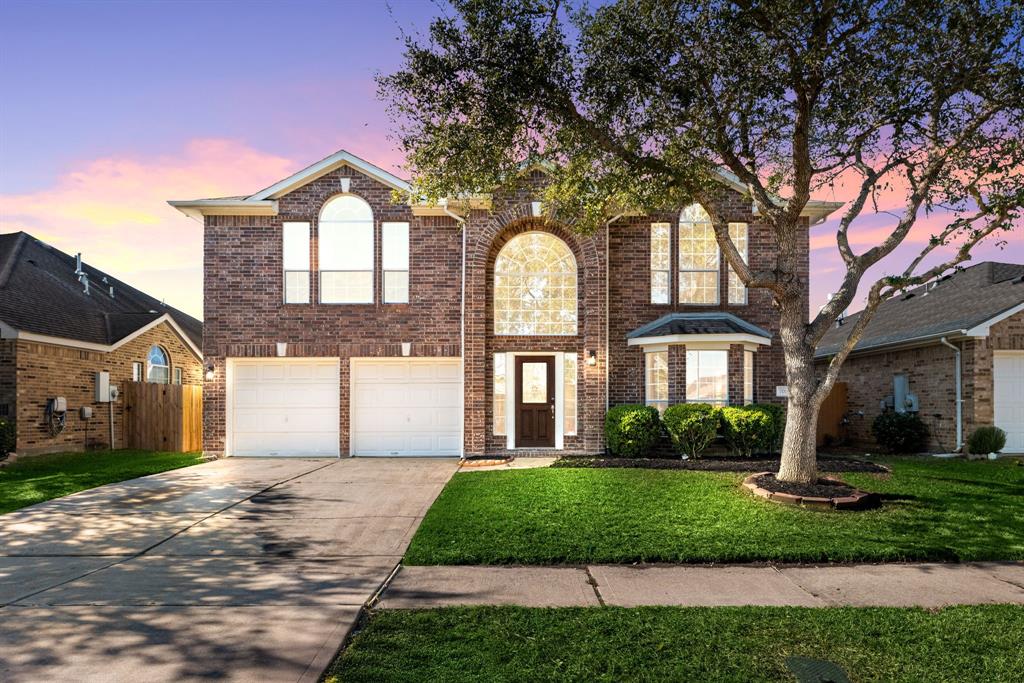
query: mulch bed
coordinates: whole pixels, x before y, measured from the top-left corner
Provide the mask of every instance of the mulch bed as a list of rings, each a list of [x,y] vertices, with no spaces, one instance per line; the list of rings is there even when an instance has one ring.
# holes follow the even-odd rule
[[[758,472],[769,470],[779,470],[779,458],[746,458],[733,456],[711,457],[687,460],[655,458],[625,458],[568,456],[558,459],[551,467],[584,468],[632,468],[707,471]],[[858,459],[823,457],[818,458],[818,470],[824,472],[853,472],[888,473],[890,469],[875,463]]]
[[[839,480],[823,477],[813,484],[799,484],[777,481],[773,472],[763,472],[749,475],[743,482],[742,486],[758,497],[780,504],[803,507],[821,511],[842,510],[862,510],[877,507],[882,502],[878,494],[863,491],[850,486]]]
[[[777,481],[773,474],[764,474],[753,479],[754,483],[758,486],[772,492],[778,492],[803,497],[815,497],[832,498],[852,495],[857,489],[844,483],[825,478],[819,478],[816,484],[805,484]]]

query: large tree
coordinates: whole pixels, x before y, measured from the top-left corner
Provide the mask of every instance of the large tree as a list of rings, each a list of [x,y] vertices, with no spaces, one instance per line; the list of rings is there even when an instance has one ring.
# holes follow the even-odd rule
[[[381,79],[418,192],[429,198],[462,196],[492,188],[514,176],[524,161],[549,162],[554,177],[544,196],[550,213],[571,218],[578,230],[593,230],[621,209],[657,210],[698,200],[710,214],[722,254],[747,287],[769,289],[779,312],[790,397],[779,479],[806,483],[817,477],[814,431],[819,407],[837,379],[839,369],[881,302],[970,258],[970,249],[995,232],[1010,240],[1024,203],[1024,71],[1021,4],[1016,0],[986,2],[966,0],[624,0],[592,10],[553,0],[451,0],[450,13],[433,21],[425,35],[407,38],[404,66]],[[836,245],[847,270],[838,291],[810,321],[807,317],[809,286],[801,266],[808,238],[803,212],[812,193],[852,179],[856,189],[837,222]],[[776,239],[778,256],[770,269],[749,269],[729,239],[726,218],[715,209],[722,168],[738,178]],[[853,302],[867,271],[903,244],[923,214],[946,217],[920,252],[862,288],[867,300],[844,345],[821,376],[815,374],[813,353],[824,333]],[[849,231],[883,193],[900,195],[891,234],[858,254]]]

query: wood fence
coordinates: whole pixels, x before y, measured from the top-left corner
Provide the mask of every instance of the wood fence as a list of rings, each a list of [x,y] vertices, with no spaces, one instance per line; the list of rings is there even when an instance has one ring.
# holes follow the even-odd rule
[[[847,412],[847,402],[848,388],[846,382],[836,382],[830,393],[822,403],[818,417],[816,433],[816,443],[820,448],[828,439],[833,443],[842,441],[846,436],[846,429],[843,422]]]
[[[125,384],[124,399],[124,439],[126,448],[179,452],[188,452],[202,450],[202,386],[131,382]]]

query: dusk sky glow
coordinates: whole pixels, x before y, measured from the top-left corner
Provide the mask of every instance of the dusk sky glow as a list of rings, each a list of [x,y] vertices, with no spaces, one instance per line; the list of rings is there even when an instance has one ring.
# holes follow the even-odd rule
[[[0,104],[0,232],[24,230],[69,253],[82,252],[86,261],[196,316],[202,317],[202,227],[166,205],[166,200],[250,194],[342,148],[405,177],[383,104],[377,100],[374,75],[393,71],[401,61],[401,32],[421,32],[440,9],[428,0],[365,1],[317,2],[66,2],[7,0],[0,4],[0,77],[5,95]],[[834,288],[843,272],[834,239],[836,219],[811,230],[812,312]],[[869,274],[894,270],[919,250],[938,223],[933,216],[922,221],[909,242]],[[853,233],[854,246],[860,251],[897,223],[893,214],[881,213],[863,218]],[[1024,261],[1024,239],[1019,232],[1002,248],[993,240],[976,250],[974,260]],[[844,201],[853,193],[852,182],[816,196],[821,199]]]

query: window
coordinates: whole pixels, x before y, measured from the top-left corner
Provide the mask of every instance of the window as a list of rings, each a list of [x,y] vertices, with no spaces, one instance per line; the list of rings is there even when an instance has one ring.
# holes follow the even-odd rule
[[[495,333],[499,335],[575,335],[577,331],[577,272],[575,259],[570,249],[562,240],[548,233],[528,232],[514,237],[502,248],[495,262],[494,314]]]
[[[177,367],[173,369],[174,384],[179,385],[183,384],[183,377],[182,368]]]
[[[684,304],[714,305],[719,303],[719,251],[710,218],[705,210],[698,204],[692,204],[681,211],[679,227],[679,303]]]
[[[132,362],[132,381],[137,382],[143,381],[143,367],[144,367],[142,362]]]
[[[155,345],[150,348],[147,359],[147,381],[153,383],[167,384],[170,380],[170,366],[169,357],[166,351],[158,345]]]
[[[495,353],[494,358],[493,407],[493,435],[506,435],[506,398],[507,394],[506,375],[506,358],[504,353]]]
[[[670,225],[666,223],[652,223],[651,228],[650,260],[651,278],[651,303],[660,304],[670,303],[670,277],[671,263],[670,244],[671,240],[670,233]]]
[[[686,352],[686,402],[699,402],[726,405],[728,401],[728,352],[724,350],[700,350]]]
[[[748,225],[744,223],[729,223],[728,227],[730,239],[736,247],[742,257],[744,263],[748,263]],[[746,287],[730,265],[729,269],[728,292],[728,304],[744,305],[747,303],[747,292]]]
[[[284,282],[284,302],[290,304],[310,304],[310,224],[306,222],[284,222],[282,226]]]
[[[567,353],[564,355],[563,380],[563,435],[575,435],[577,431],[577,354]]]
[[[320,302],[325,303],[374,303],[374,223],[372,210],[368,203],[356,196],[344,195],[330,200],[321,211],[318,227],[320,284]]]
[[[384,303],[408,303],[409,299],[409,224],[404,222],[399,223],[385,222],[382,226],[382,254],[383,288]]]
[[[668,351],[663,351],[645,353],[645,405],[656,407],[663,414],[668,404]]]
[[[744,350],[744,398],[743,396],[744,405],[748,405],[754,403],[754,374],[753,370],[754,360],[754,351]]]

